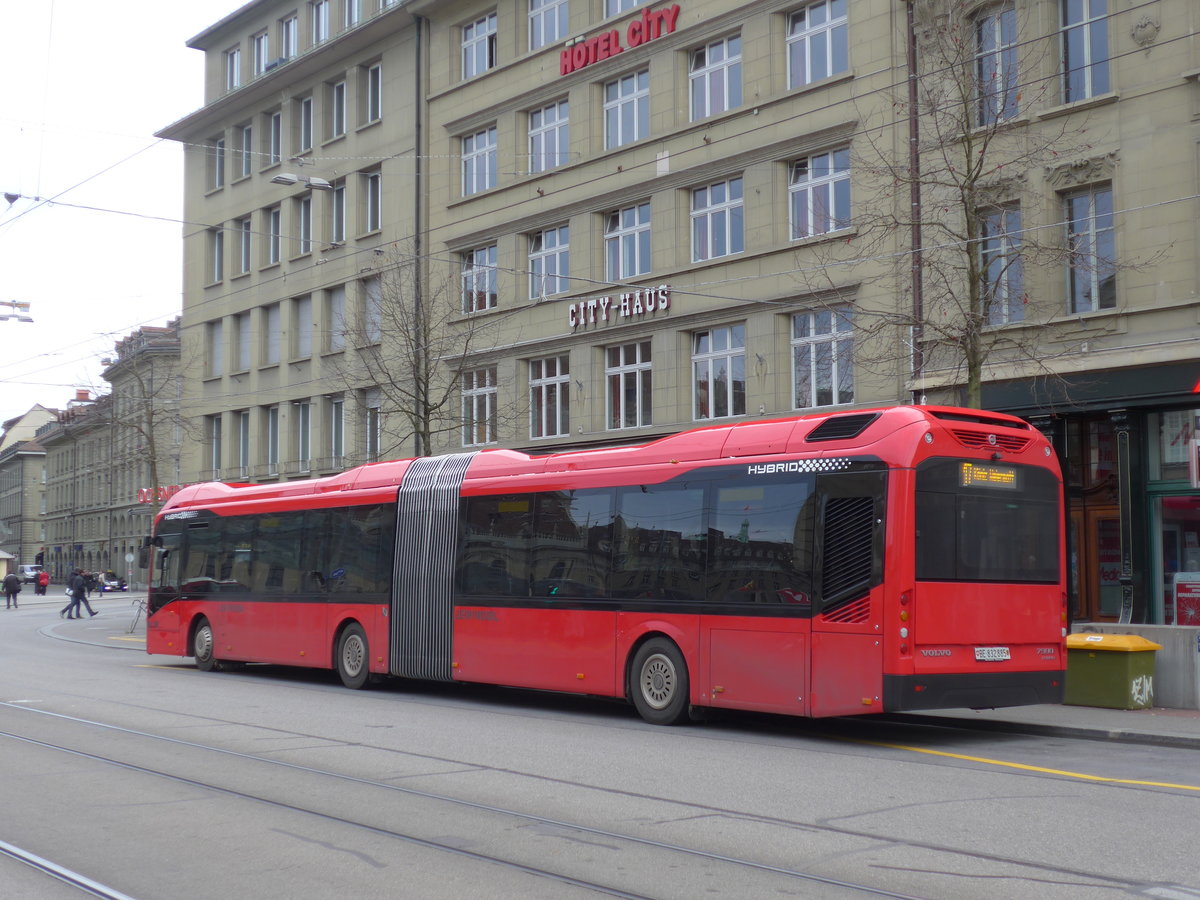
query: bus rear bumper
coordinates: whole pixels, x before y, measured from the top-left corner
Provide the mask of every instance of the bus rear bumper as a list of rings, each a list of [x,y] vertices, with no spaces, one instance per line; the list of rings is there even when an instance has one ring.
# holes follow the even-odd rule
[[[883,678],[883,711],[890,712],[961,708],[979,709],[1042,704],[1061,704],[1064,698],[1065,670],[1039,671],[960,673],[900,676],[885,674]]]

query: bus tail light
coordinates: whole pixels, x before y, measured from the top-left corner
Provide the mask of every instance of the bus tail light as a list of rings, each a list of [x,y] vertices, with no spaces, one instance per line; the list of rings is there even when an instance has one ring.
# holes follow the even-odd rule
[[[899,636],[901,639],[900,652],[903,656],[909,654],[909,647],[907,641],[910,635],[909,622],[912,617],[912,613],[910,608],[911,604],[912,595],[911,591],[904,591],[900,594],[899,601],[900,610],[897,616],[902,624],[899,630]]]

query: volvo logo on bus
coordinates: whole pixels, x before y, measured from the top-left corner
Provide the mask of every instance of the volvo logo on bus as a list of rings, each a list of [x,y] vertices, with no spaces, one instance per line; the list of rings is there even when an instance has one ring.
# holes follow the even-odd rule
[[[928,657],[948,657],[952,656],[952,651],[948,649],[924,649],[920,651],[922,655]]]

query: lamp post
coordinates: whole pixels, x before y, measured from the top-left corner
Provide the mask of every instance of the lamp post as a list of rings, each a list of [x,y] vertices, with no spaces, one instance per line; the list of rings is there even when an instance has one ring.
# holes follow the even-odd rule
[[[12,300],[8,301],[0,301],[0,321],[6,321],[10,319],[14,319],[19,322],[26,322],[31,323],[35,320],[29,315],[31,305],[29,301],[21,301]]]
[[[313,190],[329,191],[333,190],[333,185],[327,180],[314,176],[306,176],[293,173],[279,173],[270,179],[270,183],[291,186],[302,184]]]

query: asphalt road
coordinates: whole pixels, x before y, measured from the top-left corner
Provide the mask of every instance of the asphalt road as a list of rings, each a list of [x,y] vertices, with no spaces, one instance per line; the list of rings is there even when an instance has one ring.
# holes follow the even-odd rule
[[[1200,812],[1200,756],[1196,751],[853,720],[819,722],[727,714],[679,728],[654,728],[619,703],[496,689],[394,682],[366,692],[347,692],[332,674],[259,667],[228,673],[199,673],[185,660],[144,655],[140,636],[112,626],[132,619],[128,596],[95,601],[100,618],[63,623],[52,602],[0,613],[0,797],[0,898],[87,896],[63,878],[86,881],[90,895],[155,900],[223,896],[365,898],[777,897],[1078,898],[1117,895],[1200,898],[1194,839]]]

